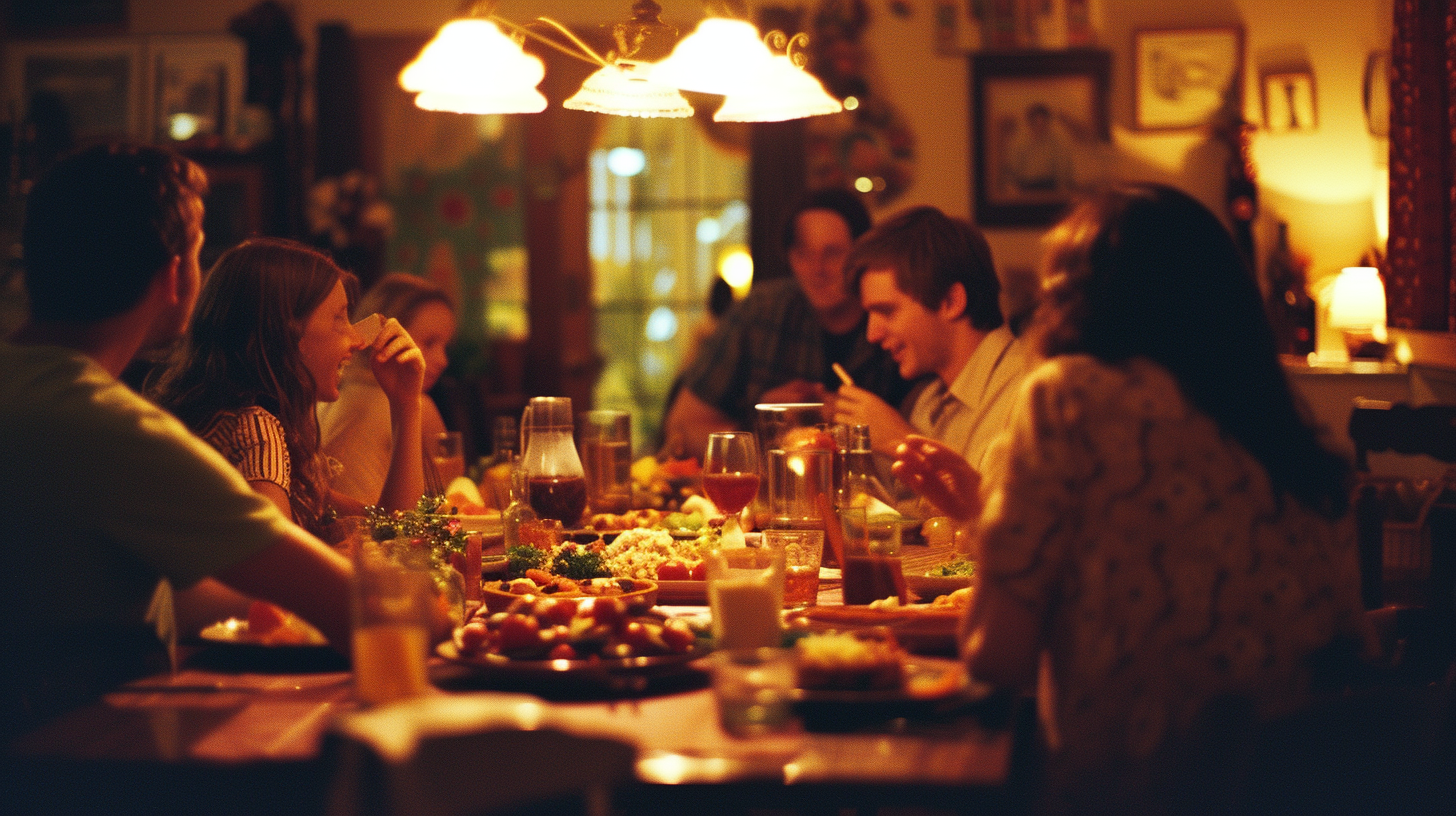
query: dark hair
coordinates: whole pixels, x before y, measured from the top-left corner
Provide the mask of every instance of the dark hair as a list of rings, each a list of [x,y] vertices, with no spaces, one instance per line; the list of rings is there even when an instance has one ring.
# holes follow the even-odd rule
[[[367,290],[354,307],[354,319],[358,320],[371,314],[378,313],[387,318],[392,317],[407,326],[421,307],[429,303],[439,303],[454,312],[456,307],[453,299],[444,288],[433,282],[417,275],[402,273],[391,273],[382,277]]]
[[[977,330],[992,331],[1004,323],[999,304],[1000,286],[989,245],[980,231],[967,221],[949,217],[937,208],[922,205],[903,211],[874,227],[856,242],[845,264],[852,288],[857,292],[862,275],[870,269],[893,269],[897,287],[929,310],[936,311],[945,300],[954,284],[961,283],[967,298],[963,312]]]
[[[1160,184],[1131,184],[1107,191],[1080,204],[1048,235],[1049,249],[1043,276],[1043,299],[1036,318],[1046,356],[1081,353],[1115,364],[1137,357],[1149,358],[1171,372],[1186,398],[1262,463],[1277,494],[1289,494],[1309,508],[1332,519],[1343,514],[1348,507],[1350,466],[1343,458],[1323,447],[1300,413],[1281,366],[1256,282],[1226,228],[1208,209],[1187,194]]]
[[[323,254],[305,245],[284,239],[255,238],[226,251],[207,274],[190,327],[154,387],[155,399],[195,431],[203,429],[219,411],[259,406],[278,417],[284,429],[291,466],[290,502],[296,521],[317,532],[325,506],[327,478],[319,461],[319,431],[315,412],[316,384],[301,358],[299,343],[308,319],[341,280],[351,292],[351,276]]]
[[[175,257],[184,257],[201,223],[201,202],[207,191],[206,176],[197,164],[165,148],[108,142],[64,157],[34,185],[28,196],[22,237],[26,285],[32,316],[37,320],[91,323],[124,313],[139,303],[159,271]]]
[[[836,213],[846,222],[853,239],[857,239],[871,228],[871,216],[859,196],[847,190],[834,188],[828,188],[809,192],[796,201],[787,213],[783,227],[783,246],[786,251],[796,243],[797,218],[804,212],[810,210],[828,210]]]

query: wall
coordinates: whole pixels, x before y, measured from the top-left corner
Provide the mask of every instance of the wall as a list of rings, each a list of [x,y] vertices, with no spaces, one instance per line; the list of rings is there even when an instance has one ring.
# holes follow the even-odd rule
[[[1308,133],[1254,135],[1252,153],[1258,169],[1261,210],[1255,229],[1261,248],[1271,244],[1275,221],[1288,220],[1294,247],[1310,255],[1312,276],[1321,278],[1355,262],[1375,242],[1371,200],[1383,145],[1367,134],[1361,92],[1366,55],[1389,44],[1392,0],[1190,0],[1157,4],[1143,0],[1093,0],[1099,22],[1099,44],[1113,53],[1112,123],[1115,154],[1113,173],[1121,178],[1171,180],[1215,205],[1220,198],[1208,168],[1190,176],[1186,167],[1199,161],[1199,133],[1150,134],[1132,130],[1131,39],[1136,28],[1238,24],[1245,32],[1245,116],[1254,123],[1262,120],[1256,73],[1259,61],[1279,49],[1303,49],[1315,75],[1319,128]],[[931,0],[906,0],[910,16],[893,15],[884,0],[868,0],[874,19],[866,36],[875,60],[872,69],[910,121],[917,137],[916,182],[894,206],[929,203],[957,215],[970,215],[969,92],[967,58],[935,53]],[[356,31],[370,33],[432,30],[460,8],[456,0],[292,0],[298,27],[310,43],[318,22],[346,18]],[[138,33],[218,31],[255,0],[132,0],[132,27]],[[499,14],[521,23],[543,14],[572,24],[625,18],[629,0],[500,0]],[[1001,266],[1033,267],[1041,230],[999,229],[987,231]],[[686,27],[699,16],[701,4],[692,0],[663,0],[664,16]]]

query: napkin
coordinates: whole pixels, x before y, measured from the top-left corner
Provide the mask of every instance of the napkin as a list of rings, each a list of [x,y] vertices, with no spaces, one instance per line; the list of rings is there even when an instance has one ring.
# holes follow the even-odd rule
[[[165,645],[172,673],[176,673],[178,669],[177,644],[178,639],[173,588],[168,578],[162,578],[156,586],[145,617],[145,621],[152,624],[160,641]]]

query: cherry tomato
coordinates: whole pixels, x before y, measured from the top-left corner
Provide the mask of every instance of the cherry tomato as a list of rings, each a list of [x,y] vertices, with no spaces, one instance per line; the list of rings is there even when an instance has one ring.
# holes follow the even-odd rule
[[[500,647],[502,652],[519,652],[539,648],[542,642],[539,624],[535,618],[524,614],[512,614],[502,621],[499,631],[501,640]]]
[[[572,660],[577,659],[578,654],[574,647],[569,643],[562,642],[555,644],[548,653],[548,658],[554,660]]]
[[[615,596],[605,596],[589,599],[586,603],[591,603],[591,613],[594,619],[599,623],[615,628],[619,627],[626,619],[627,612],[625,603]]]
[[[691,580],[707,580],[707,567],[705,561],[700,560],[694,563],[690,568],[689,576]]]
[[[680,561],[675,560],[659,565],[656,570],[656,577],[660,580],[690,580],[690,570],[688,566]]]
[[[490,633],[485,621],[476,619],[466,624],[461,629],[460,641],[462,650],[466,652],[475,652],[480,650],[485,644]]]
[[[555,626],[569,623],[576,613],[576,607],[575,603],[547,597],[539,599],[532,608],[532,614],[544,625]]]
[[[661,638],[670,652],[676,654],[682,654],[690,649],[695,639],[695,634],[685,621],[673,619],[667,621],[662,625]]]

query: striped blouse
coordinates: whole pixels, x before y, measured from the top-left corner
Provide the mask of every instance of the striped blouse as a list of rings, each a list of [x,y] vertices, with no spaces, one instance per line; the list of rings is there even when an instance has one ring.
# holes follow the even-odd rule
[[[277,485],[286,493],[290,492],[291,466],[283,425],[275,416],[261,407],[253,406],[242,409],[223,411],[215,415],[198,435],[217,449],[248,481],[266,481]]]

